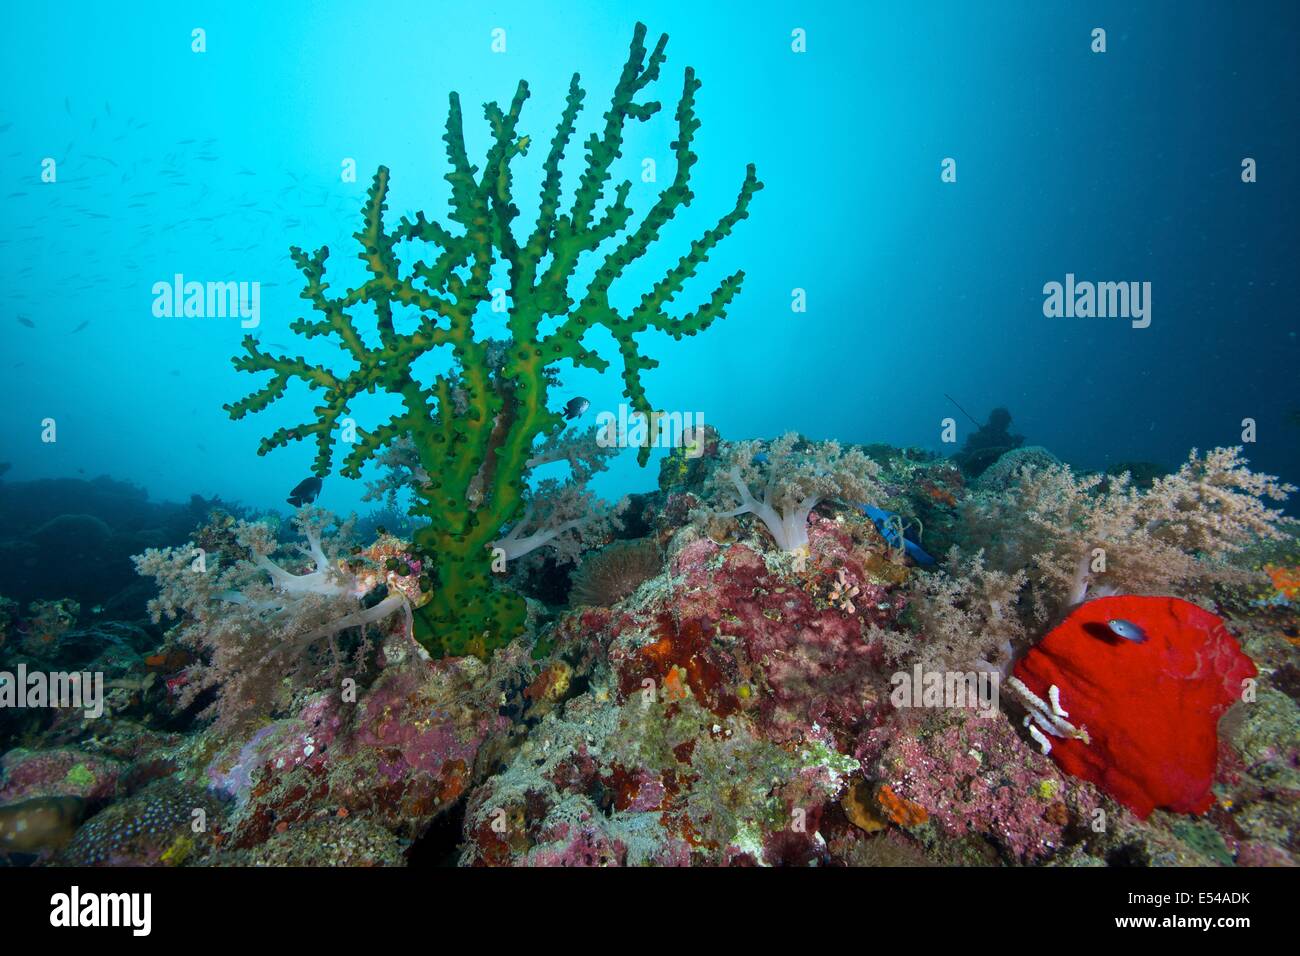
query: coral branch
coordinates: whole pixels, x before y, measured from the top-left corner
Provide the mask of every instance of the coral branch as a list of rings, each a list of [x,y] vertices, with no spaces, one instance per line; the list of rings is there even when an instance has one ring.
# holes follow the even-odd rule
[[[250,337],[234,364],[241,371],[272,373],[271,380],[226,409],[234,419],[269,408],[295,380],[323,393],[314,422],[277,430],[258,448],[260,454],[311,435],[318,446],[313,471],[321,477],[333,469],[336,429],[358,395],[383,390],[401,397],[404,410],[376,429],[362,430],[342,462],[341,474],[358,478],[364,466],[400,448],[414,497],[411,514],[426,521],[414,544],[438,578],[430,602],[416,611],[416,635],[432,654],[486,654],[523,630],[522,600],[492,587],[486,547],[499,540],[509,554],[527,545],[560,541],[578,527],[564,522],[524,535],[528,473],[550,454],[543,446],[564,424],[547,403],[554,365],[564,360],[602,371],[610,364],[581,343],[587,331],[598,325],[612,333],[620,353],[625,393],[637,411],[652,412],[641,374],[658,363],[641,351],[634,337],[652,327],[676,337],[698,333],[723,316],[744,281],[741,271],[726,277],[698,309],[676,319],[665,311],[717,245],[748,212],[749,202],[762,185],[750,165],[735,204],[649,288],[626,318],[610,306],[611,285],[659,239],[662,227],[695,198],[690,188],[699,82],[687,67],[677,108],[676,174],[638,225],[632,228],[631,183],[624,179],[606,196],[614,162],[621,156],[627,123],[645,121],[661,109],[658,101],[638,99],[665,64],[666,35],[647,51],[645,25],[638,24],[601,130],[586,141],[586,158],[568,214],[560,212],[563,160],[586,96],[575,74],[542,167],[538,220],[524,242],[516,238],[513,163],[531,144],[518,128],[530,87],[521,81],[507,107],[491,101],[483,109],[492,136],[482,168],[469,162],[460,99],[451,93],[444,135],[450,191],[448,220],[459,232],[414,214],[391,228],[385,222],[390,171],[381,165],[367,194],[357,238],[367,278],[341,297],[332,297],[325,279],[328,250],[291,250],[317,318],[296,320],[292,330],[307,338],[333,339],[355,367],[346,373],[261,351]],[[490,299],[493,270],[503,262],[508,272],[507,343],[476,336],[474,322],[478,308]],[[426,388],[412,371],[423,355],[449,346],[451,368]],[[577,303],[568,286],[584,255],[595,252],[612,242]],[[439,252],[404,269],[398,246],[408,240],[432,243]],[[359,304],[374,308],[377,345],[363,336],[350,313]],[[571,447],[566,454],[579,481],[596,469],[600,458],[577,457]],[[417,314],[412,332],[396,327],[397,305]],[[548,316],[560,319],[549,336],[538,331]]]

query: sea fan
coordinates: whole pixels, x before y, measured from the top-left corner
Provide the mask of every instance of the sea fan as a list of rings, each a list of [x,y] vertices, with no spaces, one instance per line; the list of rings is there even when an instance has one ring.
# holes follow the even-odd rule
[[[658,574],[662,565],[662,554],[656,542],[648,538],[617,541],[587,557],[572,579],[571,603],[576,606],[612,606],[631,594],[643,583]]]

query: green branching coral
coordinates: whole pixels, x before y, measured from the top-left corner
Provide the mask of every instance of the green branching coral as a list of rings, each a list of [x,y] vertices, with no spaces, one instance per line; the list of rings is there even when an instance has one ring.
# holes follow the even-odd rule
[[[660,102],[636,100],[665,64],[666,35],[649,52],[639,23],[602,127],[586,140],[586,163],[567,213],[562,211],[560,166],[586,95],[575,74],[544,164],[538,219],[526,239],[516,237],[511,161],[528,150],[530,139],[516,129],[529,87],[521,80],[507,110],[492,102],[483,108],[493,136],[481,173],[466,154],[459,97],[452,93],[444,140],[450,169],[450,228],[420,215],[389,228],[384,219],[390,171],[380,166],[368,194],[358,238],[369,278],[340,297],[332,296],[325,275],[328,250],[291,252],[306,281],[303,294],[319,317],[295,320],[291,329],[307,338],[331,335],[355,368],[343,374],[304,359],[267,354],[248,336],[233,364],[242,371],[273,373],[269,382],[226,409],[235,420],[270,407],[296,378],[323,395],[314,421],[279,429],[261,442],[259,454],[310,437],[316,441],[315,473],[324,477],[333,467],[337,427],[358,395],[383,390],[401,397],[402,411],[377,428],[361,432],[342,460],[341,474],[356,478],[365,463],[404,435],[412,438],[429,481],[418,489],[413,514],[425,522],[413,545],[436,572],[428,602],[415,610],[416,638],[435,656],[488,653],[520,633],[525,618],[522,600],[492,583],[490,543],[521,513],[525,472],[536,441],[563,428],[563,418],[547,407],[548,369],[562,360],[603,372],[610,363],[582,345],[585,332],[599,325],[618,341],[625,395],[635,410],[652,413],[641,374],[658,363],[641,353],[635,336],[653,328],[678,338],[701,331],[723,315],[742,285],[743,271],[726,277],[698,309],[676,319],[665,310],[718,243],[742,220],[761,185],[751,164],[733,208],[701,236],[625,315],[610,303],[610,286],[659,238],[662,227],[695,197],[688,184],[697,157],[690,147],[698,127],[694,99],[701,84],[687,67],[676,113],[676,174],[638,225],[631,226],[630,181],[618,183],[607,205],[606,188],[629,121],[645,121],[660,109]],[[475,315],[491,297],[490,278],[499,262],[508,272],[508,346],[501,356],[498,341],[475,334]],[[451,370],[426,386],[411,371],[421,357],[442,346],[451,348]],[[395,250],[406,239],[433,243],[438,255],[404,269]],[[581,257],[609,248],[585,291],[569,287]],[[363,337],[351,313],[363,305],[375,310],[375,334]],[[413,331],[399,331],[397,315],[419,314]]]

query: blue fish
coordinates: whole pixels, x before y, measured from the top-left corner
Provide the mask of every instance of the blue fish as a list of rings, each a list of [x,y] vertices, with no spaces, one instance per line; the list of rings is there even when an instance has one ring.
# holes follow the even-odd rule
[[[1141,627],[1129,621],[1122,619],[1107,620],[1107,626],[1112,633],[1125,640],[1136,643],[1143,643],[1146,639],[1146,634]]]
[[[908,556],[920,565],[932,565],[936,560],[926,552],[917,544],[906,538],[900,531],[901,524],[894,513],[888,512],[870,505],[858,504],[859,509],[868,516],[891,548],[903,548]]]

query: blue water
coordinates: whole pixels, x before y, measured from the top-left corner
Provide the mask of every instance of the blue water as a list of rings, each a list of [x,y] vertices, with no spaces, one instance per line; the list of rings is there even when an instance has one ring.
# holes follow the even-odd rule
[[[441,218],[447,194],[441,136],[449,90],[461,92],[471,156],[482,156],[488,136],[477,104],[510,98],[519,77],[533,88],[521,127],[538,145],[515,169],[521,228],[531,224],[541,163],[572,71],[580,71],[589,99],[565,168],[577,176],[581,138],[598,123],[638,18],[670,36],[660,115],[630,132],[618,178],[633,178],[632,207],[648,209],[658,187],[640,182],[641,159],[656,159],[661,182],[671,177],[672,112],[687,63],[702,77],[693,206],[616,288],[615,304],[631,304],[731,204],[749,161],[767,185],[734,235],[719,247],[679,306],[692,309],[724,274],[743,267],[746,286],[725,322],[680,343],[648,334],[643,349],[663,363],[645,378],[658,407],[700,412],[728,438],[771,436],[793,428],[815,438],[917,445],[939,451],[942,418],[970,427],[945,393],[981,420],[997,404],[1011,408],[1015,430],[1084,468],[1140,458],[1174,466],[1190,448],[1240,443],[1243,418],[1257,420],[1256,467],[1300,478],[1295,293],[1300,5],[1201,3],[1089,4],[1087,12],[1060,3],[671,3],[643,3],[137,4],[118,14],[97,3],[7,5],[0,31],[6,97],[0,109],[1,460],[13,463],[7,480],[103,473],[140,483],[161,500],[208,495],[276,507],[312,464],[308,443],[257,458],[260,437],[312,416],[305,391],[236,424],[221,409],[263,380],[231,369],[244,330],[237,319],[155,318],[152,285],[173,278],[261,282],[260,339],[317,360],[338,360],[336,347],[294,338],[287,323],[307,313],[286,247],[330,245],[335,292],[360,279],[352,234],[369,177],[380,163],[393,170],[390,217],[418,209]],[[1070,273],[1082,279],[1152,283],[1152,322],[1044,318],[1042,285]],[[554,403],[583,394],[595,411],[618,407],[619,375],[566,369]],[[596,485],[607,495],[654,485],[627,453]],[[342,512],[359,506],[361,483],[327,478],[322,503]],[[354,408],[363,428],[386,417],[385,398]],[[1258,183],[1241,182],[1242,157],[1258,160]],[[1107,29],[1107,52],[1090,52],[1092,28]],[[191,52],[192,28],[206,29],[207,52]],[[956,159],[957,182],[941,182],[940,162]],[[807,312],[791,312],[792,289],[806,290]],[[806,30],[807,53],[791,52],[793,29]],[[56,160],[57,183],[41,182],[43,159]],[[45,418],[57,421],[57,442],[40,441]],[[492,29],[505,29],[506,53],[492,52]],[[341,163],[356,160],[357,182],[342,182]],[[589,342],[616,361],[610,339]]]

